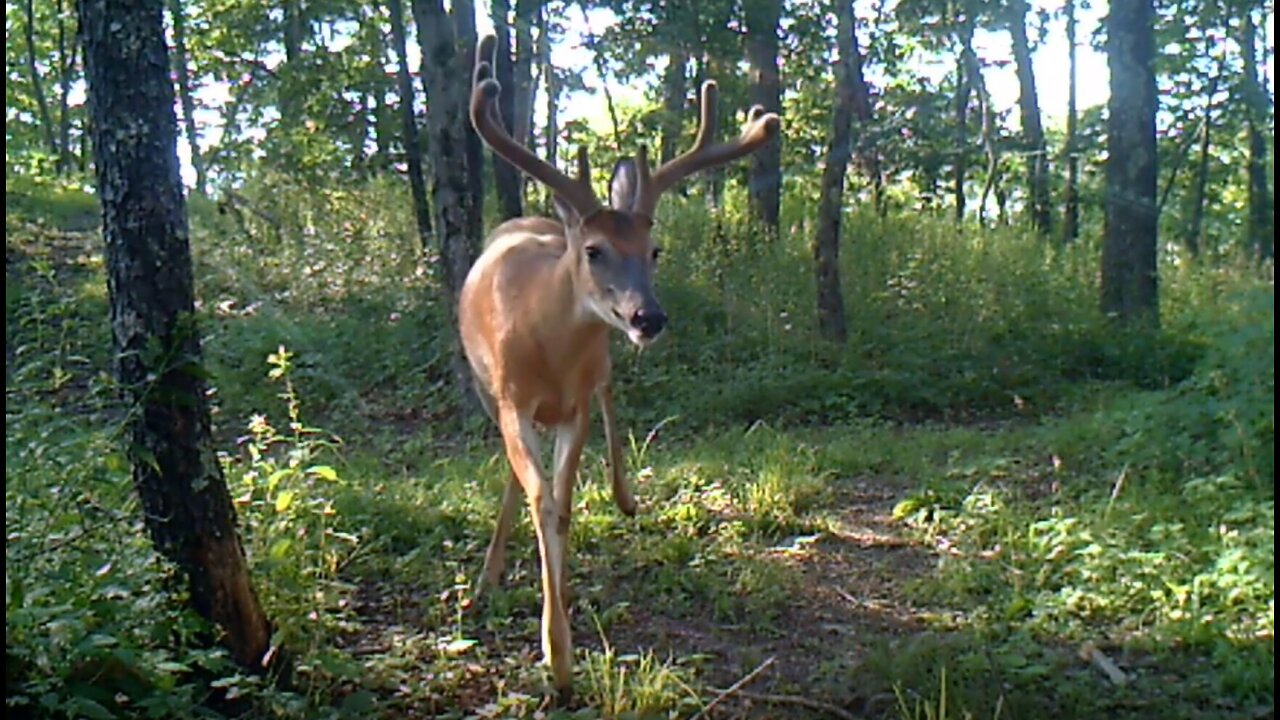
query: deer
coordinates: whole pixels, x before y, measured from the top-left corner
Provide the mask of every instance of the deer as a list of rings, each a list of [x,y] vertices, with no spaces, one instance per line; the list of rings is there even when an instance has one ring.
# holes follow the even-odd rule
[[[573,648],[569,620],[568,544],[574,487],[588,431],[593,395],[601,410],[614,503],[625,516],[634,516],[639,505],[625,473],[611,383],[610,330],[619,330],[641,351],[663,332],[668,320],[655,294],[654,275],[660,251],[652,236],[657,205],[662,194],[690,175],[734,161],[759,149],[780,133],[779,115],[753,107],[738,139],[714,143],[717,127],[717,85],[709,80],[701,88],[700,125],[693,148],[651,171],[645,146],[633,157],[617,160],[611,176],[607,207],[593,191],[586,148],[577,149],[577,178],[569,176],[513,139],[504,127],[497,105],[502,88],[492,75],[496,39],[490,34],[477,44],[469,113],[474,129],[493,152],[552,191],[557,219],[528,216],[507,220],[493,229],[461,288],[457,309],[461,343],[483,408],[499,429],[510,468],[495,528],[477,585],[477,596],[502,582],[507,541],[522,497],[530,511],[540,558],[542,599],[541,648],[561,703],[571,700]],[[540,430],[554,431],[553,468],[548,475],[540,461]]]

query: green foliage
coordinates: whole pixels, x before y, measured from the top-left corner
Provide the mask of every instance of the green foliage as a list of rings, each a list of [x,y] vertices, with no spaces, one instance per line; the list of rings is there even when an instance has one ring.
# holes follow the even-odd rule
[[[254,415],[249,424],[250,435],[243,440],[241,455],[227,465],[228,485],[244,526],[247,554],[256,561],[265,606],[272,617],[279,617],[277,641],[291,648],[302,648],[315,653],[343,614],[339,610],[347,605],[351,587],[338,581],[337,570],[361,544],[359,536],[340,530],[332,494],[345,483],[333,466],[321,463],[325,455],[337,455],[337,439],[302,423],[299,400],[291,380],[293,355],[282,347],[268,357],[269,378],[284,385],[280,397],[287,403],[287,431],[276,430],[265,415]]]
[[[958,229],[938,217],[849,213],[843,258],[852,342],[838,349],[814,336],[805,187],[787,198],[784,237],[773,245],[734,210],[707,211],[699,198],[669,199],[658,222],[665,253],[659,291],[673,320],[669,336],[645,353],[615,352],[620,414],[643,512],[633,520],[614,509],[598,442],[588,446],[573,515],[571,568],[580,705],[549,717],[690,716],[767,653],[813,644],[774,689],[840,697],[888,717],[1244,716],[1273,700],[1273,288],[1251,265],[1163,264],[1163,330],[1120,338],[1095,309],[1096,251],[1087,243],[1058,252],[1013,230]],[[192,235],[220,446],[260,596],[297,664],[289,691],[236,669],[183,607],[182,591],[145,540],[119,444],[99,241],[58,228],[56,204],[38,200],[27,220],[10,217],[7,317],[7,683],[11,708],[67,717],[217,716],[229,698],[262,717],[536,716],[545,683],[538,659],[539,572],[529,523],[516,524],[506,585],[472,604],[473,583],[508,472],[492,435],[462,430],[450,392],[445,318],[397,186],[379,182],[323,192],[275,175],[243,189],[234,208],[194,203]],[[1131,686],[1100,692],[1096,674],[1074,656],[1081,642],[1098,641],[1134,677]],[[909,563],[858,529],[874,521],[901,546],[924,561]],[[910,615],[918,625],[887,630],[868,620],[870,609]],[[820,604],[834,586],[868,605]],[[892,500],[858,509],[869,487]],[[851,625],[853,641],[825,634],[831,626]],[[724,208],[742,207],[731,183]],[[847,543],[856,561],[833,562]]]

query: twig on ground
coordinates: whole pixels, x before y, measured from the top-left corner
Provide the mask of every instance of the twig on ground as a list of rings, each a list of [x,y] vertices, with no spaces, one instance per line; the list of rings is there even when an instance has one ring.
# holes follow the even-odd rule
[[[841,708],[829,703],[800,696],[766,693],[759,693],[743,690],[739,690],[736,694],[742,698],[777,705],[793,705],[800,706],[826,713],[841,720],[859,720],[858,717]]]
[[[708,715],[711,709],[735,692],[740,692],[742,687],[752,681],[775,662],[776,656],[770,656],[753,670],[725,690],[719,691],[711,688],[719,694],[695,716],[690,720],[700,720]]]
[[[843,599],[855,606],[858,606],[862,604],[859,600],[843,589],[837,586],[833,586],[833,590]]]
[[[1120,686],[1125,685],[1128,680],[1127,675],[1104,653],[1092,642],[1087,642],[1081,647],[1079,652],[1081,659],[1089,662],[1106,675],[1113,684]]]

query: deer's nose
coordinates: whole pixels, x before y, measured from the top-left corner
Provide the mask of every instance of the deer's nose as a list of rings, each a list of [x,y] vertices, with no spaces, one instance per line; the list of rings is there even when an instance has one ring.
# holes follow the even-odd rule
[[[641,308],[632,315],[630,322],[631,326],[637,329],[645,338],[652,338],[661,333],[667,322],[667,317],[661,309],[649,309]]]

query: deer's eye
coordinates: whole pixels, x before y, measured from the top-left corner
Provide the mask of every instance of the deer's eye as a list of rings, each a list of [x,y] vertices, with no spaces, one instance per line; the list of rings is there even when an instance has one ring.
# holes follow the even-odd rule
[[[600,260],[603,256],[603,252],[600,247],[592,245],[593,246],[586,246],[584,249],[585,254],[589,261],[594,262]]]

